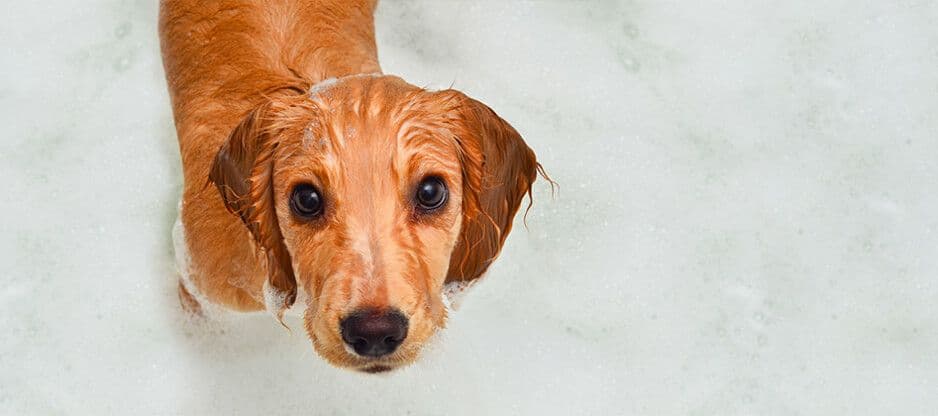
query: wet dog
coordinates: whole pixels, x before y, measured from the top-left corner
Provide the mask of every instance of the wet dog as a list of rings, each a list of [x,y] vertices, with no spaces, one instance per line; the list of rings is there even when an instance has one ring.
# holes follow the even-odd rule
[[[487,106],[455,90],[429,91],[409,84],[399,78],[380,74],[374,35],[374,1],[337,1],[163,0],[160,15],[160,37],[185,177],[176,247],[182,276],[178,291],[186,309],[196,312],[209,304],[237,311],[271,310],[278,318],[303,294],[305,327],[318,353],[334,365],[370,372],[389,370],[414,361],[430,336],[445,325],[446,311],[441,294],[444,284],[476,280],[497,256],[511,228],[513,218],[540,170],[534,154],[514,129]]]

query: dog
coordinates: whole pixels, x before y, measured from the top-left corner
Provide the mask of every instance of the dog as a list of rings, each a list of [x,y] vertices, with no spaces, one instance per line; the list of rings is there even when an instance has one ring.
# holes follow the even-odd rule
[[[185,309],[196,314],[208,306],[241,312],[268,310],[283,324],[283,315],[301,295],[305,328],[317,353],[334,366],[367,372],[385,372],[414,362],[428,339],[445,325],[447,310],[442,293],[445,284],[466,284],[480,277],[500,252],[521,203],[543,169],[518,132],[487,106],[453,89],[432,91],[410,85],[400,78],[382,74],[377,57],[373,16],[376,0],[163,0],[160,7],[159,36],[183,167],[184,187],[176,235],[180,274],[179,295]]]

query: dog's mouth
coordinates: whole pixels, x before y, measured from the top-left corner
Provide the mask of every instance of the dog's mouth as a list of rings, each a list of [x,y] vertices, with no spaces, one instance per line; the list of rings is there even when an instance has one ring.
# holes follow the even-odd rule
[[[367,374],[389,373],[399,369],[408,365],[409,361],[397,359],[389,357],[384,357],[382,358],[377,358],[367,359],[363,361],[360,361],[355,365],[348,367],[354,371]]]
[[[354,355],[355,358],[358,362],[347,367],[347,368],[357,372],[369,374],[387,373],[407,365],[407,361],[400,361],[389,357],[373,358],[364,358]]]
[[[395,368],[387,365],[376,364],[378,365],[372,365],[361,368],[360,371],[371,374],[382,373],[389,372]]]

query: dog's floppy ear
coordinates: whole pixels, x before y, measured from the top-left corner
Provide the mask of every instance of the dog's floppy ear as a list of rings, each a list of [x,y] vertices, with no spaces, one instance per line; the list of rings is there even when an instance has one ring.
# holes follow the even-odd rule
[[[264,289],[265,302],[268,309],[282,322],[282,314],[295,302],[297,287],[290,255],[284,243],[276,214],[273,190],[274,152],[278,145],[276,141],[277,131],[271,128],[272,109],[270,101],[260,105],[246,115],[217,153],[208,179],[215,184],[228,210],[240,217],[265,255],[268,272],[268,279]]]
[[[447,94],[452,110],[456,112],[454,131],[461,157],[463,182],[463,222],[460,236],[451,258],[446,282],[466,282],[477,278],[482,275],[497,256],[512,226],[512,221],[525,195],[530,197],[531,187],[538,173],[543,173],[534,153],[526,144],[517,131],[487,106],[457,91],[449,90],[440,93]]]

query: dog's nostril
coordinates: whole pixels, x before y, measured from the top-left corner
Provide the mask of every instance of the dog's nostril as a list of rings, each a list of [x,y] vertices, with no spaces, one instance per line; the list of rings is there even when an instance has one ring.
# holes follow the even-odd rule
[[[357,349],[367,347],[367,341],[363,338],[355,338],[351,343],[352,346]]]
[[[340,329],[343,341],[353,349],[357,354],[368,357],[379,357],[392,353],[403,341],[407,337],[408,321],[404,315],[395,310],[385,311],[369,310],[355,311],[340,321]]]

